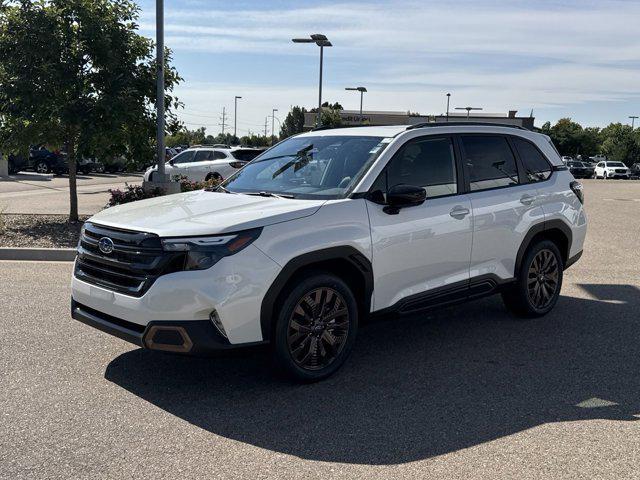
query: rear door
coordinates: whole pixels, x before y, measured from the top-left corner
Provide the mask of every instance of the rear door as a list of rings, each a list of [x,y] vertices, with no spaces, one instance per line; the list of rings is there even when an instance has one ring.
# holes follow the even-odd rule
[[[395,306],[406,311],[424,306],[437,289],[444,290],[458,288],[457,293],[462,297],[466,296],[467,289],[472,238],[471,203],[468,196],[460,191],[462,176],[456,157],[453,139],[448,136],[422,136],[407,141],[390,160],[373,185],[370,199],[385,194],[392,187],[399,184],[407,184],[424,187],[427,193],[427,200],[421,205],[402,209],[396,214],[386,212],[383,197],[378,201],[366,200],[370,220],[373,252],[373,267],[375,279],[374,310],[379,310]]]
[[[486,281],[499,281],[513,278],[517,253],[527,233],[532,225],[544,221],[544,214],[535,184],[529,183],[522,168],[518,164],[514,151],[515,147],[507,135],[488,134],[460,135],[459,140],[465,166],[466,177],[473,214],[473,243],[470,268],[471,285],[480,284]]]
[[[214,156],[214,150],[202,149],[201,150],[197,150],[192,162],[186,165],[187,169],[187,175],[191,181],[203,181],[205,178],[209,170],[209,166]]]

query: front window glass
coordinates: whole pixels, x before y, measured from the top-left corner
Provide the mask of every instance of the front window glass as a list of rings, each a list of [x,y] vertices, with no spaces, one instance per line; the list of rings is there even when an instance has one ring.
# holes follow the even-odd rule
[[[262,192],[292,196],[296,198],[316,198],[329,199],[342,198],[353,187],[390,142],[389,138],[366,136],[300,136],[287,139],[264,153],[248,164],[225,182],[222,186],[229,191],[240,193],[258,193]]]
[[[172,164],[176,165],[178,164],[187,163],[191,162],[194,156],[195,152],[194,150],[187,150],[176,156],[171,160]]]
[[[621,162],[607,162],[607,166],[610,167],[625,167],[625,165]]]
[[[396,185],[404,184],[425,187],[428,198],[457,194],[457,183],[455,159],[452,141],[450,138],[426,137],[412,140],[405,144],[387,165],[386,170],[381,174],[382,184],[377,181],[375,186],[382,190],[383,194]]]

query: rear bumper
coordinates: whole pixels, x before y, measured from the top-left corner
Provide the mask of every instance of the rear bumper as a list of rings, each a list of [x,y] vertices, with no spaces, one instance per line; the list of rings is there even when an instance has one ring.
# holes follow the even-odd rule
[[[148,349],[196,356],[256,345],[257,344],[230,344],[228,340],[221,335],[209,320],[173,321],[151,321],[145,326],[140,325],[108,315],[81,304],[71,298],[71,312],[72,318],[106,333],[110,334],[140,347]]]

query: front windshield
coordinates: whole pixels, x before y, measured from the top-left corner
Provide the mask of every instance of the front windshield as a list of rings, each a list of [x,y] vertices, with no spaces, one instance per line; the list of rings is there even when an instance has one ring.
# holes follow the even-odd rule
[[[625,167],[625,165],[621,162],[607,162],[607,166],[610,167]]]
[[[301,198],[332,199],[344,197],[362,176],[390,142],[390,138],[366,136],[330,136],[319,135],[293,137],[282,142],[255,159],[222,184],[225,190],[238,193],[258,193],[277,194]]]

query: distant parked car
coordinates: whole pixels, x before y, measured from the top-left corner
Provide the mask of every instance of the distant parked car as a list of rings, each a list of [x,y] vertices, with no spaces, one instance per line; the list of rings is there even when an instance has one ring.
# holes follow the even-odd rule
[[[127,162],[126,158],[124,156],[115,157],[106,159],[100,162],[104,165],[103,171],[109,173],[124,172],[126,168]]]
[[[637,162],[633,164],[630,170],[631,170],[631,176],[635,178],[640,178],[640,162]]]
[[[597,164],[595,171],[595,177],[598,178],[608,179],[609,178],[620,178],[629,179],[631,176],[631,171],[624,163],[615,161],[602,161]]]
[[[33,170],[38,173],[44,174],[53,173],[59,175],[68,172],[68,163],[66,159],[66,154],[59,152],[53,152],[43,147],[39,148],[33,148],[30,150],[29,157],[23,169],[26,170]]]
[[[11,175],[15,174],[22,170],[26,168],[27,162],[23,156],[18,154],[19,155],[13,154],[8,154],[7,158],[8,162],[8,173]],[[2,153],[0,153],[0,157],[2,157]]]
[[[589,165],[585,163],[577,161],[568,161],[567,165],[574,178],[592,178],[594,174],[595,169]]]
[[[567,162],[572,161],[573,161],[573,157],[569,156],[562,156],[561,158],[563,162],[563,163],[567,164]]]
[[[262,152],[258,149],[246,148],[234,148],[234,149],[211,147],[203,147],[189,148],[167,162],[165,166],[166,173],[172,177],[178,175],[187,177],[190,181],[204,181],[212,179],[224,180]],[[151,181],[157,169],[157,165],[146,170],[144,177],[145,181]]]

